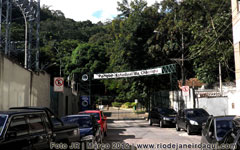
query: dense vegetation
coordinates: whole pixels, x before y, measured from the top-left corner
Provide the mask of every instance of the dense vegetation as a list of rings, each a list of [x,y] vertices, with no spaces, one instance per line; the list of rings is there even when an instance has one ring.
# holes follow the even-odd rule
[[[77,22],[71,19],[65,18],[61,11],[50,10],[46,5],[41,10],[41,63],[43,67],[52,64],[57,64],[45,69],[53,76],[59,76],[59,68],[61,68],[61,76],[73,78],[73,74],[80,78],[82,74],[89,73],[117,72],[143,69],[147,69],[168,64],[175,63],[172,58],[180,58],[183,52],[185,59],[185,72],[186,78],[196,77],[205,83],[212,84],[218,80],[218,64],[221,63],[224,81],[232,81],[234,78],[234,62],[232,42],[231,11],[231,1],[225,0],[185,0],[181,3],[174,0],[164,0],[151,6],[147,6],[147,1],[143,0],[134,0],[130,2],[124,0],[118,4],[119,16],[108,22],[95,24],[90,21]],[[108,95],[116,95],[116,99],[121,100],[131,100],[144,98],[148,97],[151,92],[159,90],[170,89],[169,75],[161,75],[163,76],[140,77],[136,78],[104,80],[100,81],[93,81],[93,94]],[[177,74],[179,79],[181,74]]]

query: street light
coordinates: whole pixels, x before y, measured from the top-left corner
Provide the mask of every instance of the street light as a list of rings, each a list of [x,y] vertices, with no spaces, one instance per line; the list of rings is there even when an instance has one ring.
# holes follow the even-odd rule
[[[28,69],[26,68],[28,68],[28,52],[27,48],[28,44],[28,29],[27,18],[25,13],[21,6],[18,4],[17,5],[19,8],[24,18],[25,26],[25,50],[24,48],[25,53],[24,68]]]
[[[23,16],[25,24],[25,47],[24,49],[25,53],[24,68],[28,69],[28,68],[30,64],[28,64],[28,52],[29,54],[28,49],[28,21],[33,21],[36,17],[35,18],[36,14],[36,11],[34,9],[33,2],[34,4],[33,0],[30,0],[30,2],[27,0],[19,1],[21,0],[14,0],[15,3],[20,10]],[[28,20],[27,21],[27,16],[30,19]]]

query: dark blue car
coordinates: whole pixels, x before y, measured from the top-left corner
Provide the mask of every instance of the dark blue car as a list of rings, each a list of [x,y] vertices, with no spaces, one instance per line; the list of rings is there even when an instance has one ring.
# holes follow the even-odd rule
[[[101,132],[101,128],[99,124],[98,124],[96,119],[93,115],[87,114],[79,114],[77,115],[71,115],[63,117],[61,119],[64,123],[65,124],[78,124],[80,132],[80,136],[81,142],[98,143],[102,143],[102,137],[103,137]]]

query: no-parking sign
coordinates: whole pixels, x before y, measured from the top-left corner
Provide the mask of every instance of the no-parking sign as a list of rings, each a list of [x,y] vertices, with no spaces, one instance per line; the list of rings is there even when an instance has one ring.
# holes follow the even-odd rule
[[[189,86],[182,86],[181,90],[182,89],[183,96],[189,96]]]
[[[54,92],[63,92],[64,90],[64,78],[60,77],[55,77],[54,80]]]

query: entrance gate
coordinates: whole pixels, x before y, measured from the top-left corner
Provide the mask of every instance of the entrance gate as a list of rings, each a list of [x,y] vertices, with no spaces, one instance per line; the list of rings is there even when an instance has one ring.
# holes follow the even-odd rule
[[[169,74],[171,85],[171,89],[169,90],[173,90],[177,88],[177,77],[176,64],[171,64],[163,66],[162,66],[155,68],[146,70],[134,71],[124,72],[114,73],[110,73],[94,74],[94,78],[92,78],[96,80],[99,79],[113,79],[124,78],[140,76],[159,75],[165,75]],[[124,109],[117,107],[110,107],[110,109],[104,109],[104,111],[109,119],[144,119],[148,117],[148,114],[144,112],[146,111],[143,109]],[[169,107],[170,105],[169,95],[169,91],[158,91],[151,94],[153,95],[149,98],[150,104],[148,101],[148,108],[145,109],[150,111],[150,107],[153,106]]]

